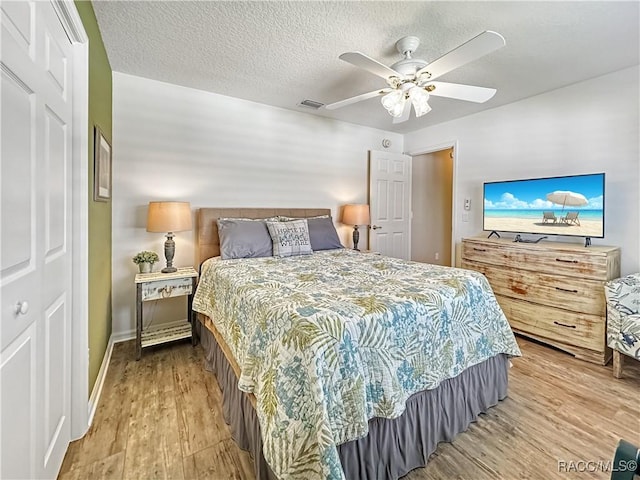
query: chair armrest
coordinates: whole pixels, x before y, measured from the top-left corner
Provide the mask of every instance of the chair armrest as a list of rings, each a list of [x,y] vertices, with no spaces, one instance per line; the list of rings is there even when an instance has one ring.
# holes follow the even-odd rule
[[[623,296],[630,295],[634,297],[640,297],[640,273],[636,274],[633,274],[607,281],[604,285],[606,298],[619,298]]]

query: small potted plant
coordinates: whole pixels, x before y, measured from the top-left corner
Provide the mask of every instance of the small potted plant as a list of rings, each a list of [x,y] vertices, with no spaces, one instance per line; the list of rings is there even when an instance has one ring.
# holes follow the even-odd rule
[[[132,262],[139,266],[140,273],[149,273],[152,271],[152,267],[155,262],[159,261],[159,257],[155,252],[149,251],[141,251],[132,258]]]

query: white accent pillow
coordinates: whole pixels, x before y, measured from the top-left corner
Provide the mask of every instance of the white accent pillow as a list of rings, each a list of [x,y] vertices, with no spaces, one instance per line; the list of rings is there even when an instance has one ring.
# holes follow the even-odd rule
[[[273,252],[273,256],[283,257],[312,254],[313,252],[310,242],[308,224],[306,219],[302,219],[285,222],[271,221],[265,222],[272,240]]]

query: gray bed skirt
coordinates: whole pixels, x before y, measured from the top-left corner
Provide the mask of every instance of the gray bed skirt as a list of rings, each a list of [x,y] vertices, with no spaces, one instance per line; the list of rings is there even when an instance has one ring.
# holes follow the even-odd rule
[[[350,480],[394,480],[419,467],[425,466],[429,457],[436,449],[439,442],[453,440],[456,435],[466,430],[478,416],[507,396],[509,359],[504,355],[499,355],[467,369],[456,377],[442,382],[436,389],[420,392],[408,398],[405,412],[396,419],[373,418],[369,423],[369,433],[366,437],[340,445],[338,450],[346,478]],[[257,415],[247,396],[237,388],[237,378],[211,332],[197,321],[202,345],[205,353],[205,368],[215,374],[223,394],[223,412],[225,421],[230,427],[233,438],[240,448],[249,452],[254,460],[256,480],[275,480],[275,476],[270,469],[262,454],[262,442]]]

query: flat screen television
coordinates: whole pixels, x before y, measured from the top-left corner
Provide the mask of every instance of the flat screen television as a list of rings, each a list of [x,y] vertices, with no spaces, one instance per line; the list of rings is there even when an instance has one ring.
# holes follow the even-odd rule
[[[487,231],[550,235],[559,235],[600,238],[604,238],[605,173],[577,175],[492,182],[483,183],[483,228]]]

